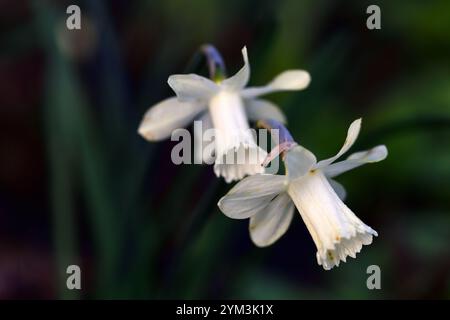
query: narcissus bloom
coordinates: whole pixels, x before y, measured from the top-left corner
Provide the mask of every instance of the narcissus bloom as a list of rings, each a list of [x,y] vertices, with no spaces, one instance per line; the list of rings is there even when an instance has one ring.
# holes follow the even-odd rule
[[[315,156],[309,151],[303,147],[294,143],[290,149],[286,151],[284,158],[286,170],[286,175],[278,175],[260,174],[245,178],[235,186],[219,201],[218,206],[229,218],[240,219],[250,218],[249,230],[252,241],[258,246],[267,246],[273,243],[285,233],[291,222],[295,206],[298,210],[312,237],[317,249],[317,263],[327,270],[339,265],[340,261],[346,261],[347,256],[355,257],[362,247],[371,243],[373,236],[377,236],[377,232],[362,222],[342,201],[345,196],[345,189],[340,184],[333,180],[335,176],[364,164],[384,160],[387,155],[387,149],[383,144],[369,150],[352,154],[346,160],[334,162],[340,157],[351,147],[358,136],[361,124],[361,118],[351,124],[344,145],[336,155],[328,159],[317,162]]]
[[[138,132],[149,141],[158,141],[170,137],[173,130],[189,125],[193,120],[198,119],[203,121],[204,130],[212,128],[216,129],[215,142],[215,161],[214,170],[216,175],[224,177],[227,182],[243,178],[244,176],[263,172],[264,168],[260,164],[266,153],[257,144],[249,129],[248,120],[274,119],[285,123],[285,117],[277,107],[268,101],[257,98],[262,95],[277,91],[288,90],[301,90],[308,86],[311,76],[304,70],[289,70],[280,74],[266,86],[245,88],[249,80],[250,70],[246,49],[244,46],[242,53],[244,60],[244,66],[233,76],[226,79],[214,81],[196,74],[172,75],[168,78],[168,83],[177,96],[165,100],[150,108],[145,115],[140,125]],[[245,163],[231,162],[226,159],[236,159],[244,153]]]

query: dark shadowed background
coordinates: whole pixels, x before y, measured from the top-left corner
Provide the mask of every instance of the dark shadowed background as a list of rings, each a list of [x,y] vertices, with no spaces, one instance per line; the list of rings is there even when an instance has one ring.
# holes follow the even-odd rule
[[[450,23],[450,1],[375,1],[293,0],[267,1],[220,0],[182,1],[50,1],[0,1],[0,262],[0,299],[29,298],[216,298],[313,299],[450,298]],[[301,68],[311,72],[312,82],[306,91],[273,94],[267,98],[281,105],[294,138],[321,158],[333,156],[343,143],[349,123],[363,116],[362,132],[352,151],[386,143],[390,154],[385,161],[348,172],[338,179],[348,190],[347,205],[380,235],[355,258],[328,272],[316,264],[315,246],[298,214],[285,236],[269,248],[259,249],[250,242],[247,222],[228,219],[215,207],[218,200],[231,187],[215,177],[211,166],[173,166],[169,155],[174,142],[149,143],[136,134],[137,128],[146,108],[173,94],[166,83],[169,74],[204,71],[188,65],[201,44],[211,43],[220,50],[231,74],[242,66],[241,48],[246,44],[252,69],[250,84],[260,86],[285,69]],[[82,291],[66,290],[66,267],[77,263],[82,269]],[[66,30],[66,6],[76,3],[82,8],[82,30]],[[370,31],[366,27],[368,4],[380,5],[382,29]],[[368,290],[366,268],[373,264],[380,265],[382,290]]]

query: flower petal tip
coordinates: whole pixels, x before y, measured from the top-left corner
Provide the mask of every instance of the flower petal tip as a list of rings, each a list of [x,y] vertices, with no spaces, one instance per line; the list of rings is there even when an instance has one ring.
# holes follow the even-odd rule
[[[280,74],[269,84],[278,90],[301,90],[307,88],[311,81],[311,76],[307,71],[303,70],[288,70]]]
[[[153,141],[156,140],[151,132],[144,130],[146,129],[142,126],[140,126],[137,131],[138,134],[145,139],[149,141]]]
[[[358,132],[362,124],[362,118],[363,117],[359,118],[355,120],[351,123],[350,128],[355,127],[353,128],[358,128]]]

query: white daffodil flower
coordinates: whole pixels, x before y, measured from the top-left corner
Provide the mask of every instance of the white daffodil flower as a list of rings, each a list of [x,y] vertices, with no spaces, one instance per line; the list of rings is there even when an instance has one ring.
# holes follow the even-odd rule
[[[274,119],[284,123],[286,119],[278,107],[268,101],[257,98],[262,95],[277,91],[290,90],[300,90],[306,88],[310,81],[310,75],[304,70],[289,70],[280,74],[266,86],[245,88],[249,80],[250,70],[246,48],[244,46],[242,53],[244,60],[244,66],[233,76],[216,83],[209,79],[195,74],[177,75],[171,75],[167,82],[177,95],[165,100],[150,108],[146,113],[138,130],[139,134],[151,141],[157,141],[168,138],[175,129],[187,126],[195,119],[200,118],[203,122],[203,130],[216,128],[215,143],[215,161],[214,170],[216,175],[224,177],[227,182],[240,179],[247,175],[265,172],[260,160],[265,158],[266,152],[257,146],[255,139],[249,129],[248,120]],[[246,160],[242,163],[226,161],[228,159],[235,159],[240,157]],[[197,142],[199,137],[195,137]]]
[[[287,230],[292,219],[295,205],[307,227],[317,248],[317,263],[327,270],[339,265],[340,261],[346,261],[347,256],[353,257],[361,250],[362,246],[370,244],[373,236],[377,236],[377,232],[365,224],[343,203],[342,199],[345,195],[344,187],[332,179],[337,175],[367,163],[377,162],[387,158],[387,149],[383,144],[366,151],[354,153],[345,160],[334,162],[352,146],[358,135],[361,124],[361,118],[351,124],[344,144],[340,151],[333,157],[317,162],[315,156],[305,148],[296,144],[286,152],[284,160],[287,173],[283,175],[260,174],[245,178],[241,181],[226,195],[219,201],[218,206],[229,218],[240,219],[250,218],[249,230],[252,241],[258,246],[262,247],[270,245],[280,238]]]

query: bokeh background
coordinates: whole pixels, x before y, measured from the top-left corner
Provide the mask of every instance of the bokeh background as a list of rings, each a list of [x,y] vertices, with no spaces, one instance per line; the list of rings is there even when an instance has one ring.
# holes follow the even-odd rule
[[[0,1],[0,249],[0,299],[30,298],[127,299],[199,298],[278,299],[383,299],[450,298],[450,1],[425,1],[241,0],[93,1]],[[169,74],[205,71],[190,64],[200,44],[213,43],[222,53],[230,74],[242,67],[241,48],[247,45],[252,69],[250,85],[262,85],[284,69],[303,68],[312,74],[311,86],[305,91],[272,94],[267,98],[282,106],[294,137],[321,158],[333,155],[342,144],[350,122],[363,116],[362,134],[352,150],[366,149],[380,143],[388,145],[389,155],[385,161],[349,172],[338,179],[347,188],[349,208],[380,233],[372,245],[338,268],[326,272],[316,264],[315,247],[298,214],[285,236],[269,248],[257,249],[249,239],[247,222],[228,219],[215,207],[218,200],[230,187],[213,175],[212,166],[174,166],[169,159],[173,142],[149,143],[135,133],[146,108],[173,94],[166,82]],[[82,291],[66,290],[66,267],[72,263],[82,266]],[[82,31],[68,31],[65,26],[67,5],[79,4],[82,14]],[[381,266],[382,290],[366,289],[366,268],[373,264]],[[368,4],[380,5],[382,29],[370,31],[366,27]]]

